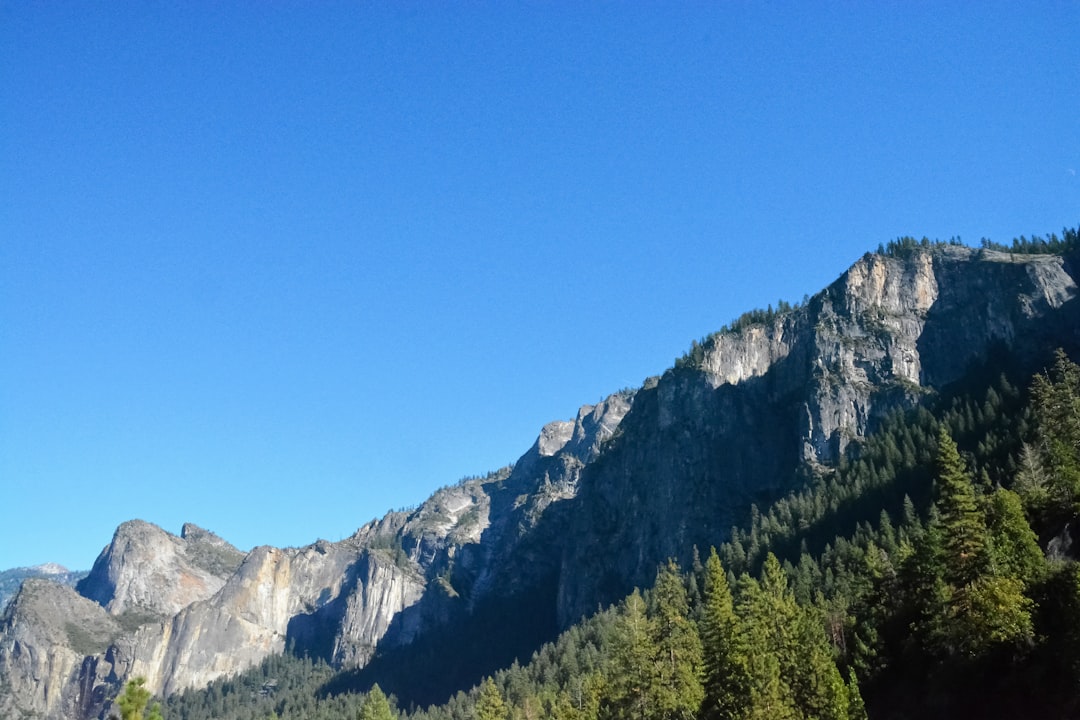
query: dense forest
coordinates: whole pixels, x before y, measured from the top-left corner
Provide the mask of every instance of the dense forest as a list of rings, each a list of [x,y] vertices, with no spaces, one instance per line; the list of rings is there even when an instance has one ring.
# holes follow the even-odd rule
[[[1043,357],[1042,370],[1030,377],[1004,348],[956,386],[932,395],[917,409],[893,413],[834,468],[815,468],[810,484],[760,509],[719,548],[701,548],[688,568],[670,561],[658,567],[655,583],[580,622],[526,658],[436,705],[419,708],[408,698],[400,678],[387,675],[376,686],[356,687],[321,661],[289,654],[271,658],[244,674],[169,698],[162,708],[167,720],[300,720],[405,717],[423,720],[702,718],[749,718],[1068,717],[1080,715],[1080,568],[1072,548],[1073,523],[1080,509],[1080,369],[1063,349]],[[1065,239],[984,248],[1007,252],[1076,252],[1077,232],[1067,230]],[[906,252],[922,243],[900,241],[882,252]],[[450,668],[460,661],[449,654],[440,661]]]

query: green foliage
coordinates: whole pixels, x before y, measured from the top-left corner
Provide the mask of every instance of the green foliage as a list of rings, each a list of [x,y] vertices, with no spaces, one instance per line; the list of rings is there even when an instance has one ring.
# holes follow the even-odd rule
[[[1037,507],[1048,520],[1071,517],[1080,509],[1080,369],[1059,349],[1053,365],[1047,374],[1037,374],[1032,383],[1032,401],[1035,429],[1034,448],[1025,459],[1028,472],[1022,489],[1034,500],[1045,500]]]
[[[1021,649],[1033,640],[1033,627],[1031,615],[1034,603],[1023,594],[1024,585],[1021,580],[1014,577],[987,574],[976,579],[963,588],[956,589],[953,599],[954,606],[953,617],[956,626],[953,632],[958,641],[957,648],[959,652],[977,656],[998,646],[1009,645]]]
[[[491,678],[487,678],[481,686],[475,705],[475,714],[476,720],[508,720],[509,713],[501,693]]]
[[[1080,420],[1071,425],[1080,406],[1080,372],[1062,353],[1026,396],[1018,377],[989,367],[985,380],[926,399],[926,407],[885,417],[874,435],[855,445],[837,466],[806,475],[806,485],[779,499],[764,498],[746,525],[734,528],[730,540],[683,576],[672,562],[660,568],[654,586],[573,625],[555,641],[494,674],[435,707],[407,710],[414,720],[471,720],[482,717],[599,720],[610,718],[835,718],[1023,715],[1024,702],[1037,702],[1042,716],[1069,716],[1080,686],[1080,569],[1066,552],[1048,564],[1037,538],[1066,540],[1080,496],[1070,474],[1080,442]],[[201,695],[201,713],[173,714],[176,720],[263,720],[273,711],[283,720],[357,717],[363,696],[326,691],[332,670],[293,658],[279,668],[220,682]],[[463,627],[459,635],[407,672],[452,672],[464,639],[475,632]],[[269,677],[280,683],[262,696]]]
[[[693,718],[699,709],[704,696],[702,684],[703,649],[697,628],[690,619],[690,610],[684,583],[677,565],[672,559],[659,570],[651,595],[652,635],[656,655],[654,660],[657,670],[656,704],[660,717],[676,720]]]
[[[195,565],[219,577],[227,577],[238,568],[244,557],[243,553],[227,545],[206,541],[188,543],[186,547],[188,558]]]
[[[66,622],[64,626],[66,638],[71,649],[80,655],[87,656],[105,652],[114,639],[108,634],[95,633],[92,628],[71,622]]]
[[[704,698],[701,712],[703,720],[731,720],[742,716],[749,690],[749,654],[735,614],[732,593],[718,555],[713,548],[704,566],[704,605],[700,623],[704,665]]]
[[[1007,245],[982,238],[979,245],[981,249],[1019,255],[1034,255],[1043,254],[1064,255],[1075,252],[1080,248],[1080,237],[1077,229],[1065,228],[1062,238],[1053,233],[1046,237],[1034,236],[1030,238],[1023,236],[1014,239]],[[936,240],[932,241],[925,237],[919,240],[909,236],[904,236],[878,246],[877,253],[885,256],[902,258],[907,257],[919,251],[949,246],[964,246],[959,238],[954,237],[946,241]]]
[[[940,514],[943,559],[943,579],[954,586],[960,587],[972,582],[988,570],[990,558],[989,535],[983,514],[980,509],[973,484],[960,458],[957,446],[946,429],[942,428],[939,433],[938,443],[937,470],[938,494],[937,503]]]
[[[376,536],[369,541],[368,546],[369,550],[376,552],[386,557],[398,567],[405,570],[414,570],[413,566],[408,554],[403,548],[401,536],[395,534],[385,534]]]
[[[984,249],[1014,254],[1028,255],[1037,254],[1049,254],[1062,255],[1076,251],[1080,246],[1080,236],[1077,229],[1065,228],[1063,232],[1063,237],[1059,238],[1055,233],[1046,238],[1035,236],[1029,239],[1024,236],[1013,239],[1011,245],[996,243],[985,238],[981,240],[980,246]]]
[[[393,710],[388,699],[377,684],[371,689],[361,704],[360,710],[357,716],[358,720],[395,720],[396,714]]]
[[[645,612],[645,602],[636,589],[621,605],[612,640],[609,663],[607,668],[608,686],[603,717],[624,720],[654,717],[657,710],[656,696],[659,683],[659,674],[655,662],[657,650],[653,642],[653,632]]]
[[[154,703],[147,712],[147,707],[153,695],[145,688],[145,678],[135,677],[126,684],[124,692],[114,701],[121,713],[121,720],[162,720],[160,704]]]
[[[808,297],[801,302],[791,303],[783,300],[779,300],[775,308],[770,304],[764,309],[759,308],[743,313],[730,323],[723,325],[721,329],[699,340],[692,341],[690,349],[682,356],[676,359],[674,368],[700,368],[704,360],[706,352],[714,346],[720,336],[726,334],[739,334],[752,327],[759,326],[768,326],[798,310],[808,302]]]
[[[997,488],[986,500],[986,517],[991,547],[991,556],[995,570],[1004,576],[1015,578],[1027,586],[1034,584],[1046,570],[1045,558],[1039,546],[1037,537],[1026,519],[1021,498],[1016,492],[1003,488]]]
[[[921,616],[919,630],[927,651],[948,656],[978,657],[1004,645],[1018,650],[1032,640],[1032,601],[1023,594],[1025,583],[1040,574],[1042,561],[1031,531],[1012,493],[1000,489],[989,498],[984,512],[950,435],[944,430],[940,431],[937,463],[938,487],[936,506],[941,512],[934,515],[911,563],[914,593],[911,600]],[[998,532],[992,544],[988,521]]]
[[[327,696],[321,690],[333,676],[333,672],[324,661],[284,654],[269,657],[257,666],[235,677],[216,680],[201,690],[188,690],[166,698],[164,710],[170,720],[266,720],[269,716],[282,720],[337,720],[356,717],[365,699],[362,694]]]
[[[931,241],[925,236],[919,240],[909,236],[904,236],[890,241],[884,245],[879,245],[877,252],[888,257],[901,258],[909,257],[917,252],[949,246],[964,246],[959,238],[952,238],[948,241],[935,240]]]

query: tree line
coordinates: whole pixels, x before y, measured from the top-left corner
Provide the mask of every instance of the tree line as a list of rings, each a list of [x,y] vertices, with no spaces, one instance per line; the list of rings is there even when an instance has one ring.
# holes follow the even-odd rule
[[[164,715],[171,720],[409,717],[421,720],[692,718],[821,718],[1067,715],[1075,712],[1080,691],[1080,571],[1071,551],[1071,526],[1080,510],[1080,369],[1060,350],[1045,370],[1023,384],[1005,374],[906,413],[895,412],[853,454],[803,488],[753,513],[747,527],[733,529],[730,540],[684,569],[670,561],[659,567],[655,584],[583,620],[520,664],[516,663],[435,707],[419,708],[374,688],[368,694],[328,693],[334,671],[319,661],[287,656],[267,659],[258,669],[167,700]]]

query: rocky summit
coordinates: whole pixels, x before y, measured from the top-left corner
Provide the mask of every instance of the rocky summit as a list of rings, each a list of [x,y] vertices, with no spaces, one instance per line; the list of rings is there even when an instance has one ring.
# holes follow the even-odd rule
[[[187,524],[178,537],[140,520],[122,524],[87,576],[74,588],[40,578],[26,580],[0,620],[0,717],[101,718],[126,678],[145,676],[149,690],[163,696],[236,673],[289,648],[323,658],[338,668],[362,668],[384,652],[405,651],[462,622],[479,623],[492,639],[488,667],[522,654],[587,614],[651,580],[659,562],[725,541],[733,525],[748,518],[753,504],[777,496],[838,462],[850,444],[866,436],[892,411],[913,407],[1002,351],[1022,361],[1047,347],[1077,344],[1076,270],[1063,258],[940,245],[864,256],[830,286],[797,306],[749,316],[698,344],[663,375],[579,410],[574,419],[545,425],[534,445],[511,467],[443,488],[419,507],[371,521],[346,540],[293,548],[258,547],[245,554],[206,530]]]

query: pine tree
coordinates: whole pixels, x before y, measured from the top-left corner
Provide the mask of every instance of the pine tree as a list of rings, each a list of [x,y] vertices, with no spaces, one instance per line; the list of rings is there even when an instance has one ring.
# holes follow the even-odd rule
[[[781,667],[790,685],[798,708],[804,716],[826,720],[848,720],[848,698],[846,686],[833,659],[830,644],[824,630],[821,613],[813,607],[797,608],[793,637],[794,641],[786,662],[782,657]]]
[[[1026,519],[1020,497],[1009,489],[997,488],[987,500],[987,524],[991,542],[991,551],[996,573],[1018,579],[1026,586],[1030,585],[1044,573],[1046,564],[1036,536]]]
[[[747,645],[748,705],[746,717],[781,720],[798,717],[793,694],[782,667],[789,661],[795,644],[794,629],[797,611],[792,600],[787,599],[786,581],[776,557],[769,552],[764,563],[761,583],[745,575],[740,578],[737,611]]]
[[[867,713],[863,699],[860,692],[858,683],[854,669],[849,668],[848,673],[847,692],[848,702],[848,706],[847,710],[848,720],[868,720]]]
[[[156,702],[149,710],[149,714],[143,715],[152,697],[151,693],[144,687],[146,680],[142,677],[137,677],[132,679],[126,684],[124,693],[116,699],[116,704],[121,712],[121,720],[162,720],[160,705]]]
[[[1040,554],[1014,495],[1003,490],[986,502],[996,531],[993,541],[984,514],[951,437],[943,430],[939,436],[937,500],[929,523],[910,565],[914,575],[915,605],[922,614],[917,626],[927,649],[936,654],[973,657],[983,654],[995,646],[1010,645],[1016,648],[1025,646],[1032,638],[1031,601],[1023,595],[1024,581],[1019,576],[1034,575],[1041,561],[1034,556]]]
[[[739,632],[738,620],[735,615],[733,597],[719,557],[714,548],[705,564],[704,577],[704,608],[701,621],[701,631],[705,676],[702,714],[703,720],[731,720],[744,716],[748,698],[748,685],[747,652]]]
[[[615,625],[607,675],[609,682],[606,707],[607,715],[618,720],[646,720],[657,716],[656,698],[659,675],[656,664],[657,648],[653,641],[654,634],[647,616],[644,601],[636,588],[622,603]]]
[[[375,684],[368,693],[364,700],[358,715],[358,720],[394,720],[395,715],[387,698],[378,685],[379,684]]]
[[[1073,513],[1080,493],[1080,367],[1070,361],[1060,349],[1048,375],[1037,375],[1032,382],[1032,403],[1039,451],[1043,466],[1050,472],[1051,499],[1056,502],[1055,511],[1067,515]]]
[[[944,580],[955,587],[960,588],[971,582],[988,569],[989,557],[989,536],[973,485],[965,469],[956,445],[945,428],[941,428],[938,440],[937,472],[938,490],[937,506],[941,515]]]
[[[1035,446],[1029,443],[1022,443],[1019,459],[1019,468],[1016,474],[1013,487],[1022,500],[1024,505],[1037,515],[1045,514],[1052,506],[1065,504],[1068,498],[1060,497],[1054,498],[1051,493],[1053,485],[1049,472],[1044,463],[1044,459]]]
[[[476,720],[508,720],[509,711],[500,691],[492,679],[488,676],[480,687],[475,706],[475,714]]]
[[[655,663],[657,670],[655,703],[658,717],[668,720],[689,720],[697,714],[703,698],[702,676],[702,647],[696,626],[689,620],[689,606],[679,567],[672,559],[660,569],[651,594],[653,609],[650,626],[653,644],[657,653]]]

